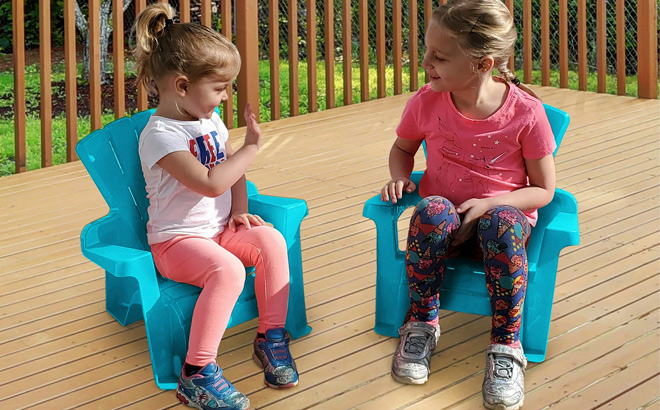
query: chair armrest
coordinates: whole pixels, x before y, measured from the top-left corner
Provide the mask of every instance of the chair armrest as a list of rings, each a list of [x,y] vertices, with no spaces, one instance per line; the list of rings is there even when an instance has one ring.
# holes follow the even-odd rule
[[[81,251],[90,260],[98,265],[106,271],[117,277],[133,277],[138,281],[143,305],[146,312],[153,306],[156,300],[160,297],[157,276],[152,255],[150,251],[134,247],[123,245],[111,239],[116,238],[128,238],[134,235],[121,228],[125,226],[118,215],[111,211],[107,216],[92,222],[83,228],[81,235]]]
[[[561,247],[578,245],[580,241],[578,215],[578,208],[576,199],[572,194],[564,190],[557,188],[555,192],[555,197],[552,201],[559,201],[559,212],[546,227],[547,233],[553,241],[558,241]]]
[[[272,223],[275,228],[282,233],[288,245],[294,242],[299,232],[301,222],[308,213],[307,203],[301,199],[272,196],[259,194],[251,194],[248,198],[248,208],[251,213],[259,215],[267,222]]]
[[[390,201],[382,201],[379,193],[365,202],[363,210],[363,216],[373,220],[377,229],[378,244],[384,246],[386,242],[392,241],[396,249],[398,249],[398,238],[397,225],[399,217],[406,209],[417,205],[422,199],[418,192],[419,182],[423,173],[422,171],[412,172],[410,179],[417,185],[417,189],[411,193],[404,193],[395,205]]]

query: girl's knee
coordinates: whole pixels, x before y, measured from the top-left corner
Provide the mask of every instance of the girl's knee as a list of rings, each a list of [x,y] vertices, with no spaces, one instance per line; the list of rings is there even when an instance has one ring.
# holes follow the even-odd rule
[[[282,234],[276,229],[267,225],[257,226],[250,229],[250,243],[262,252],[267,252],[272,249],[278,249],[278,251],[285,250],[287,249],[286,242]]]
[[[421,200],[416,206],[416,211],[419,212],[428,211],[426,212],[438,213],[442,212],[446,210],[453,210],[455,214],[455,208],[453,204],[447,199],[441,196],[430,196]]]

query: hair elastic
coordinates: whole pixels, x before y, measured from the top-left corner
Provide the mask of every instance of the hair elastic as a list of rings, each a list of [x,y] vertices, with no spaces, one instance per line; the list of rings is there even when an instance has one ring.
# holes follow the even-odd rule
[[[169,19],[165,19],[165,27],[167,27],[175,23],[174,22],[173,20],[168,18]]]
[[[517,86],[520,86],[520,80],[516,77],[515,77],[511,80],[511,84],[512,83]]]

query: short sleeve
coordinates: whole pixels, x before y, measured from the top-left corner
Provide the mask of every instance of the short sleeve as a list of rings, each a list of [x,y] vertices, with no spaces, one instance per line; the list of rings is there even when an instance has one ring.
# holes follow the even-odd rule
[[[404,139],[413,140],[420,140],[424,138],[424,134],[421,132],[419,123],[420,109],[421,106],[420,101],[420,93],[418,92],[408,100],[402,114],[401,120],[396,130],[397,136]]]
[[[166,129],[166,127],[156,125],[142,133],[140,137],[139,154],[142,162],[150,169],[161,159],[165,156],[173,152],[182,151],[190,151],[188,140],[185,136],[175,130]]]
[[[539,159],[551,154],[555,151],[556,145],[554,136],[542,103],[539,102],[533,106],[531,118],[526,131],[522,136],[521,140],[522,152],[524,158],[529,159]]]

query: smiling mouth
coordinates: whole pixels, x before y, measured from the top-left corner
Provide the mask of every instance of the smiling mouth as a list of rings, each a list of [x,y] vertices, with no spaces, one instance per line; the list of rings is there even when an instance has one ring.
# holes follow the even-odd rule
[[[433,80],[437,80],[441,78],[440,76],[436,76],[429,74],[430,79]]]

